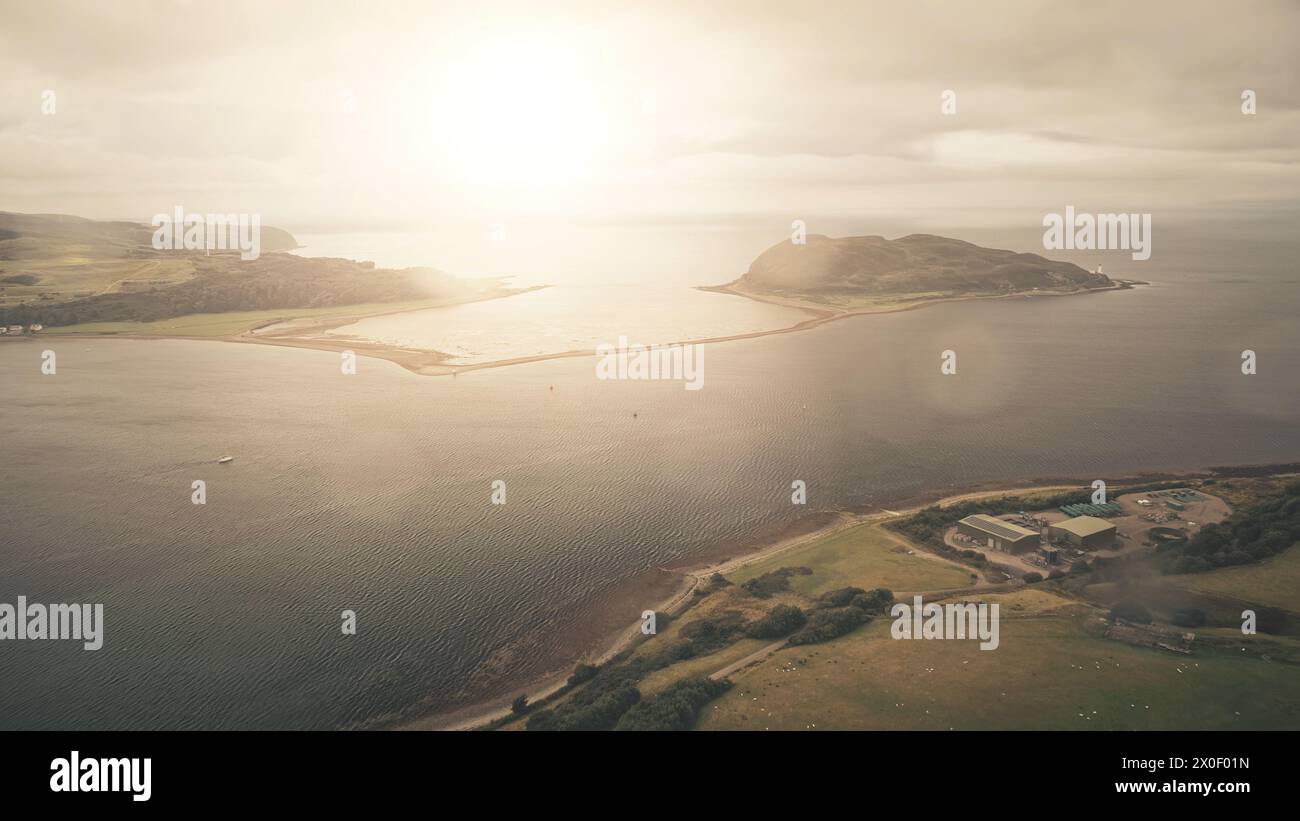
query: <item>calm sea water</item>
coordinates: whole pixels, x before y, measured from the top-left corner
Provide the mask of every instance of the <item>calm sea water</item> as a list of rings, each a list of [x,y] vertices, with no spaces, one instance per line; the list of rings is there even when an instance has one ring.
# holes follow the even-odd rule
[[[791,326],[810,317],[807,312],[730,295],[678,287],[618,285],[562,285],[515,295],[508,298],[369,318],[333,329],[326,335],[354,337],[397,346],[438,351],[450,355],[452,364],[468,364],[580,350],[594,350],[601,344],[621,345],[620,336],[632,345],[665,344],[687,340],[722,337]]]
[[[357,376],[340,375],[337,355],[304,350],[186,341],[57,340],[0,343],[0,601],[103,602],[107,623],[104,649],[85,653],[76,642],[0,642],[0,728],[321,728],[365,726],[473,700],[507,675],[565,667],[556,651],[592,603],[625,607],[630,625],[647,602],[615,599],[619,583],[646,569],[685,563],[714,545],[790,519],[789,483],[805,479],[813,510],[983,483],[1066,475],[1100,479],[1140,471],[1299,460],[1300,284],[1295,243],[1231,245],[1190,240],[1139,268],[1106,270],[1151,279],[1152,287],[1081,297],[967,303],[837,322],[806,332],[708,346],[703,391],[685,391],[680,383],[597,381],[591,359],[568,359],[443,378],[419,377],[385,362],[363,359]],[[337,626],[344,607],[359,614],[359,635],[343,639]],[[58,375],[41,376],[39,353],[46,346],[58,352]],[[1239,357],[1246,347],[1258,352],[1259,374],[1242,376]],[[958,352],[957,376],[939,375],[942,350]],[[490,483],[507,481],[507,505],[489,505]],[[207,505],[189,503],[194,479],[207,481]]]

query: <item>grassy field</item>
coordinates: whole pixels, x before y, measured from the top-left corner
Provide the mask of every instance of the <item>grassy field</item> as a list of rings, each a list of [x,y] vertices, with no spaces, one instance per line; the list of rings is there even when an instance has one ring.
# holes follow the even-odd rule
[[[969,584],[968,572],[960,566],[917,552],[908,554],[909,547],[897,537],[872,524],[857,526],[793,549],[744,568],[727,577],[734,584],[710,594],[637,648],[633,656],[653,655],[680,638],[683,628],[695,621],[740,613],[748,623],[759,619],[778,603],[797,606],[807,610],[813,605],[812,598],[826,591],[852,585],[869,589],[882,586],[897,590],[930,590],[960,588]],[[719,649],[650,673],[637,684],[643,696],[656,694],[684,678],[709,675],[773,643],[770,639],[740,638]],[[761,599],[739,586],[745,581],[784,566],[813,566],[813,575],[791,577],[789,590]]]
[[[1207,573],[1173,576],[1167,577],[1168,583],[1184,590],[1231,598],[1250,603],[1279,608],[1300,613],[1300,544],[1258,564],[1227,568]]]
[[[918,551],[908,554],[910,547],[903,540],[873,523],[856,526],[747,566],[727,576],[734,583],[739,584],[781,567],[807,566],[813,570],[813,575],[791,577],[790,586],[794,592],[811,597],[830,590],[847,586],[857,586],[866,589],[885,587],[895,591],[926,591],[958,588],[970,584],[970,571],[958,565]]]
[[[86,323],[45,329],[42,334],[125,334],[151,336],[173,336],[218,337],[235,335],[275,321],[297,319],[326,320],[384,313],[424,309],[449,304],[450,300],[439,298],[401,302],[371,303],[323,308],[280,309],[206,314],[195,314],[151,322],[110,322]]]
[[[884,616],[847,636],[822,645],[784,649],[758,665],[732,676],[735,688],[703,709],[698,729],[802,730],[821,729],[1300,729],[1300,705],[1292,695],[1300,689],[1300,667],[1267,661],[1226,647],[1199,646],[1191,657],[1141,648],[1102,638],[1098,610],[1038,590],[983,597],[1001,604],[1001,643],[997,650],[981,651],[976,641],[894,641],[888,632],[892,620]]]
[[[39,278],[35,284],[0,283],[0,305],[10,305],[43,298],[56,302],[93,295],[177,283],[194,276],[194,267],[187,258],[141,259],[112,259],[71,256],[62,256],[55,259],[22,260],[4,261],[1,276],[30,275]],[[87,247],[88,254],[94,250]]]
[[[1228,598],[1293,610],[1300,609],[1300,546],[1262,564],[1188,576],[1163,577],[1152,566],[1117,581],[1100,576],[1083,586],[1036,585],[997,593],[954,594],[1000,605],[1000,644],[995,650],[981,651],[978,640],[893,640],[888,614],[827,643],[781,648],[753,665],[728,675],[735,687],[703,708],[697,729],[802,730],[825,729],[1169,729],[1300,729],[1300,636],[1287,628],[1244,638],[1236,626],[1240,607]],[[732,585],[713,592],[634,652],[652,654],[679,640],[692,621],[741,617],[751,624],[778,603],[813,609],[817,595],[845,586],[886,587],[906,601],[912,592],[959,591],[971,583],[970,569],[914,548],[905,538],[873,523],[857,525],[777,554],[726,575]],[[1190,655],[1105,638],[1110,601],[1127,597],[1146,602],[1160,620],[1184,606],[1205,607],[1210,622],[1199,629]],[[636,685],[647,696],[687,677],[707,676],[772,644],[765,640],[741,638],[719,649],[646,674]],[[809,568],[811,574],[789,576],[789,589],[760,599],[741,585],[783,567]],[[1233,480],[1232,489],[1241,503],[1251,501],[1272,486],[1255,480]]]

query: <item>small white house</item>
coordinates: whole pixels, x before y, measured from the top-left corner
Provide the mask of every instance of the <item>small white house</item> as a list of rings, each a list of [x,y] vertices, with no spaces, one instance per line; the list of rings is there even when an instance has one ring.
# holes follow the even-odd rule
[[[28,330],[33,333],[39,332],[43,330],[43,325],[39,323],[34,323],[30,325]]]

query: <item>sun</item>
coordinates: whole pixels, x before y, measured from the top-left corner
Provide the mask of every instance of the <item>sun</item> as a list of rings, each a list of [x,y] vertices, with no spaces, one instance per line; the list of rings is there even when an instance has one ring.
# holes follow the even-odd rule
[[[412,92],[403,92],[396,124],[406,160],[433,171],[440,180],[491,186],[578,186],[600,176],[615,147],[615,124],[620,101],[613,79],[602,67],[587,37],[577,30],[542,29],[485,36],[438,60],[426,82]]]

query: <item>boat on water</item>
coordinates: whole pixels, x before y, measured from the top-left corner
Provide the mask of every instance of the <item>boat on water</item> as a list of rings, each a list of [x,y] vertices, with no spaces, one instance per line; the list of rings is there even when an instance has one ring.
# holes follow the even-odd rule
[[[224,464],[232,462],[235,457],[228,455],[220,458],[216,461],[220,464]]]

